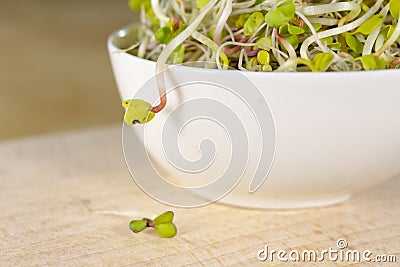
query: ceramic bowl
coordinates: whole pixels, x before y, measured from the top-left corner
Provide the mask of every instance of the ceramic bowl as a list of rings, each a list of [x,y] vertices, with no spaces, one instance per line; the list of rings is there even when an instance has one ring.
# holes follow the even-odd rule
[[[196,187],[202,183],[211,183],[226,170],[233,153],[242,152],[248,156],[246,164],[237,163],[243,170],[230,166],[231,179],[243,178],[232,190],[219,199],[220,202],[239,206],[257,208],[297,208],[329,205],[342,202],[358,191],[373,187],[400,173],[400,70],[315,73],[264,73],[209,69],[184,66],[169,69],[165,74],[167,87],[172,88],[168,95],[167,108],[156,115],[155,119],[146,125],[146,140],[142,140],[148,153],[159,168],[158,172],[168,177],[176,184]],[[132,42],[132,29],[123,29],[111,35],[108,41],[108,49],[118,89],[122,100],[140,97],[150,102],[157,101],[158,94],[154,79],[155,63],[120,51],[120,47]],[[231,125],[226,127],[211,119],[189,121],[185,114],[191,110],[176,108],[183,104],[191,106],[191,101],[198,99],[211,99],[223,104],[226,109],[215,111],[218,118],[235,117],[223,112],[232,112],[240,117],[236,128]],[[217,154],[202,171],[183,171],[164,155],[169,143],[178,143],[179,152],[190,162],[195,162],[201,158],[208,145],[202,142],[209,137]],[[256,192],[249,194],[249,186],[260,162],[264,171],[269,170],[268,176]],[[232,149],[233,142],[244,128],[246,135],[242,140],[246,144]],[[208,112],[216,108],[211,105],[192,102],[194,106]],[[204,190],[200,195],[211,200],[215,195]],[[261,130],[256,118],[262,120],[266,116],[268,120]],[[266,153],[271,162],[260,161],[261,153]],[[167,127],[171,131],[160,137]],[[174,138],[173,133],[178,133],[179,137]],[[246,108],[253,111],[246,114]],[[247,93],[242,87],[249,88]],[[269,136],[265,140],[263,134]]]

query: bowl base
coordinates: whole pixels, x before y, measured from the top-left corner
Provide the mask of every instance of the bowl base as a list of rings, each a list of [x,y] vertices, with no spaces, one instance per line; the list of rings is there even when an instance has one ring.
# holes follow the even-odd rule
[[[252,198],[248,196],[244,197],[231,197],[227,196],[218,201],[217,203],[239,207],[245,208],[266,209],[291,209],[312,208],[328,206],[339,204],[347,200],[351,197],[351,194],[344,194],[346,195],[326,196],[322,196],[318,198],[299,199],[297,198],[290,199],[264,198],[260,198],[256,197]]]

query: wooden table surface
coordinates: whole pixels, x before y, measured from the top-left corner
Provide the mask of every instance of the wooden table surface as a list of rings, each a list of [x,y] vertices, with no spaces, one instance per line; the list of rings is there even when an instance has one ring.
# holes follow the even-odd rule
[[[241,209],[217,204],[195,209],[170,208],[151,199],[134,184],[124,163],[121,145],[121,133],[120,126],[112,126],[0,143],[0,266],[75,265],[83,266],[138,265],[257,265],[274,264],[284,266],[288,264],[277,260],[262,262],[257,259],[257,252],[267,245],[269,249],[291,251],[335,249],[337,240],[343,238],[348,242],[348,249],[363,251],[372,250],[372,258],[377,255],[395,255],[400,263],[400,178],[395,178],[368,191],[360,192],[344,204],[325,208],[281,211]],[[111,212],[129,213],[133,217],[148,213],[156,214],[169,209],[174,209],[178,235],[171,239],[161,239],[151,230],[138,234],[132,234],[127,226],[131,218],[107,214]],[[323,266],[332,266],[340,263],[326,260]],[[396,263],[386,263],[381,266],[396,266]],[[379,266],[374,263],[367,266]]]

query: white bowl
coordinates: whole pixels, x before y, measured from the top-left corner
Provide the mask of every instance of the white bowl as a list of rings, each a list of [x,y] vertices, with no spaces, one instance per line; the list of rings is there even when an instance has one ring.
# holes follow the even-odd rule
[[[235,188],[221,199],[221,202],[239,206],[261,208],[296,208],[336,204],[347,199],[355,192],[372,187],[400,173],[400,70],[395,70],[329,73],[269,73],[241,72],[205,69],[180,66],[166,72],[166,82],[169,88],[190,81],[204,81],[204,79],[225,85],[227,81],[240,84],[247,78],[260,90],[266,101],[260,99],[259,104],[266,113],[262,116],[269,116],[268,109],[272,113],[273,123],[271,128],[265,129],[275,148],[274,157],[268,177],[259,189],[250,195],[248,189],[262,152],[272,155],[271,144],[261,144],[260,129],[253,123],[245,127],[248,141],[248,162],[246,170],[233,170],[239,175],[244,172],[243,178]],[[240,96],[221,90],[213,90],[210,84],[195,83],[195,85],[187,85],[168,93],[168,104],[166,109],[157,114],[154,120],[146,125],[145,143],[146,149],[158,167],[158,172],[171,178],[171,181],[188,186],[197,186],[203,182],[211,182],[226,169],[229,159],[212,159],[211,166],[203,172],[182,172],[163,154],[169,139],[163,139],[160,135],[166,127],[165,123],[174,124],[179,128],[183,125],[183,113],[175,108],[186,101],[201,98],[216,99],[225,103],[235,112],[244,113],[244,106],[240,104]],[[140,97],[150,102],[156,100],[158,95],[154,80],[155,62],[144,60],[126,53],[120,53],[112,40],[125,32],[116,32],[108,39],[108,47],[112,65],[119,92],[122,100]],[[199,143],[209,135],[217,147],[221,143],[217,156],[229,156],[229,138],[220,126],[212,127],[210,120],[203,122],[189,123],[179,135],[179,141],[172,136],[171,142],[179,142],[179,151],[193,162],[202,155],[198,148]],[[213,200],[214,195],[205,191],[200,193],[203,197]],[[241,123],[248,120],[253,121],[248,111],[243,117]],[[144,129],[134,125],[134,131],[138,133]],[[167,119],[174,113],[172,121]],[[260,107],[251,106],[255,111]]]

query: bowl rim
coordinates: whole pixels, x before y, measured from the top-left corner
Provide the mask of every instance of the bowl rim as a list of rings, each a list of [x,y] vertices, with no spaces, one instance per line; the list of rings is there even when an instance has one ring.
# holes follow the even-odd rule
[[[240,71],[244,73],[244,74],[257,77],[258,76],[276,77],[287,76],[296,76],[304,78],[305,77],[312,76],[317,78],[321,78],[321,76],[336,77],[338,76],[343,77],[353,76],[378,75],[399,75],[399,69],[385,69],[383,70],[359,70],[331,72],[267,72],[245,71]],[[108,36],[107,40],[107,44],[108,50],[110,57],[117,55],[125,58],[129,60],[135,60],[143,64],[152,65],[155,69],[156,61],[154,61],[142,58],[136,56],[120,50],[114,43],[113,40],[122,30],[132,28],[140,24],[138,23],[133,23],[120,28],[114,31]],[[184,64],[176,65],[167,64],[168,67],[180,68],[189,69],[194,72],[207,72],[220,75],[222,71],[223,72],[228,73],[234,71],[239,71],[241,70],[233,69],[224,70],[218,69],[211,69],[189,66],[185,66]],[[114,53],[118,51],[120,53]]]

